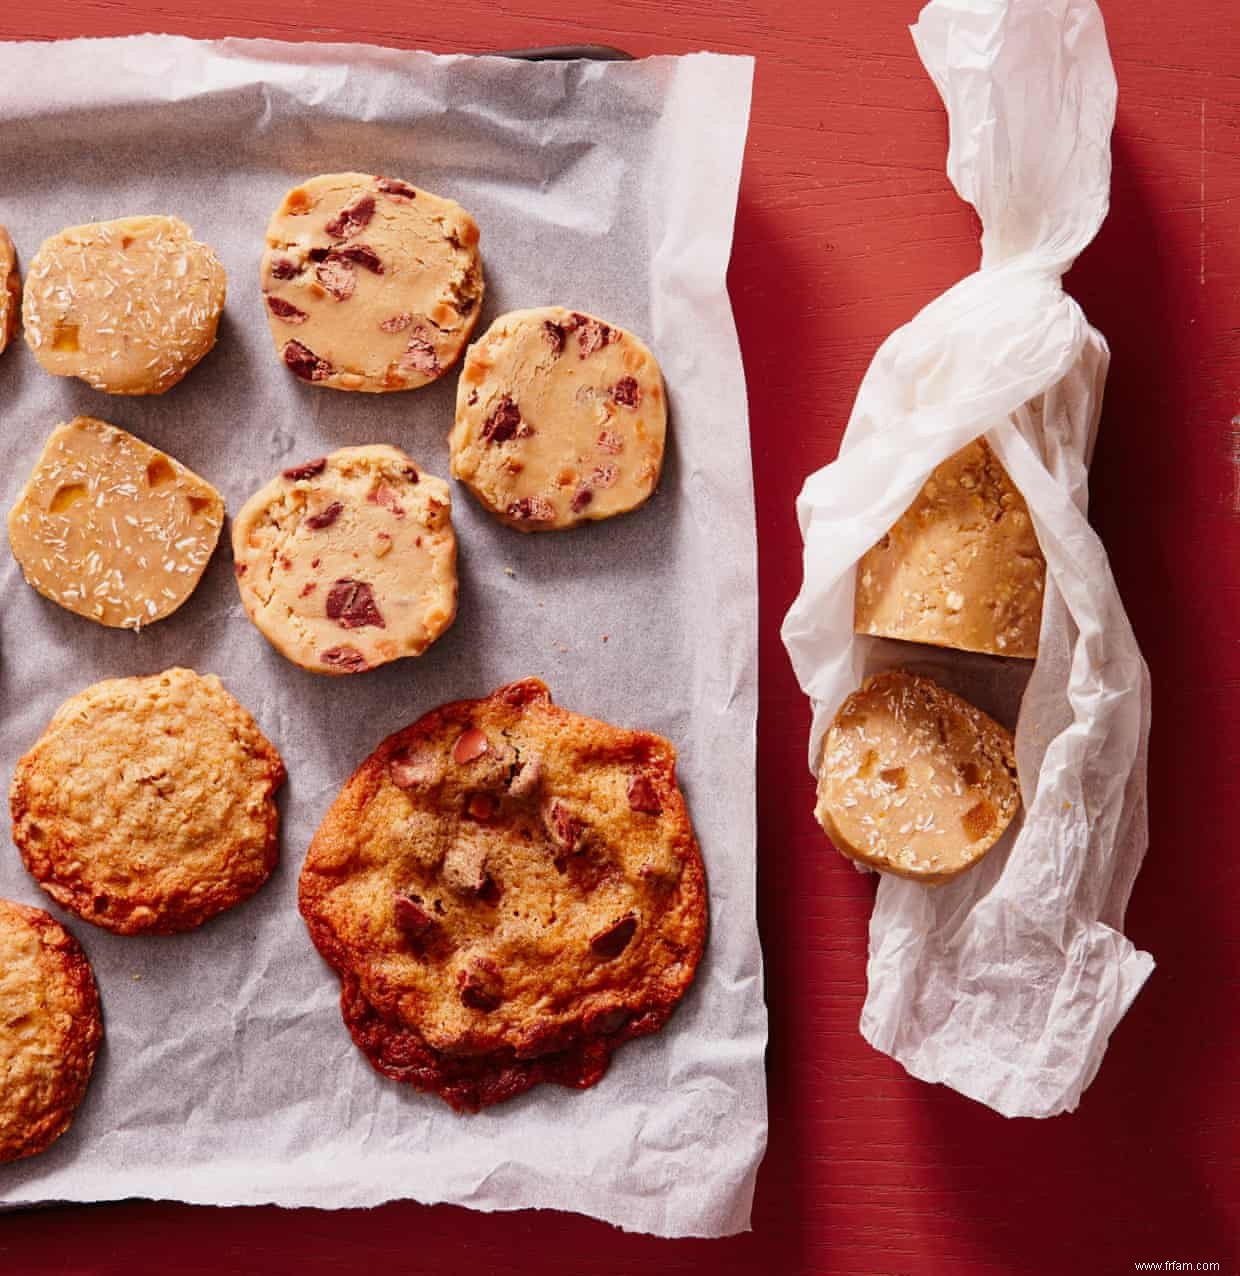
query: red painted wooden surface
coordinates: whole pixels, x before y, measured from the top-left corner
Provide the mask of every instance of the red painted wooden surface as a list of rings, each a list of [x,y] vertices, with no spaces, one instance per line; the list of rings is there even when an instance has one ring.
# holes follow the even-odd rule
[[[551,1213],[486,1216],[407,1203],[347,1214],[261,1209],[218,1211],[142,1203],[50,1210],[0,1218],[0,1272],[318,1272],[637,1273],[1121,1273],[1140,1261],[1213,1262],[1240,1271],[1235,1227],[1240,1199],[1240,839],[1237,828],[1240,685],[1240,479],[1240,17],[1235,0],[1103,0],[1120,83],[1112,216],[1069,282],[1115,355],[1093,476],[1093,512],[1154,675],[1155,723],[1151,756],[1151,851],[1129,910],[1128,932],[1159,961],[1077,1114],[1045,1123],[1009,1122],[949,1092],[919,1084],[862,1042],[856,1029],[864,987],[865,931],[873,887],[829,852],[812,818],[812,782],[803,765],[808,713],[778,640],[778,624],[801,579],[793,501],[804,474],[832,457],[858,381],[878,341],[976,263],[975,223],[945,181],[945,119],[905,31],[918,6],[895,0],[640,0],[628,5],[563,6],[551,0],[457,0],[451,6],[351,0],[47,0],[0,5],[0,39],[146,31],[368,41],[448,52],[598,40],[642,54],[708,48],[758,54],[753,115],[730,279],[749,383],[759,515],[761,588],[760,887],[771,1018],[771,1138],[750,1235],[719,1242],[668,1242],[621,1234],[587,1219]]]

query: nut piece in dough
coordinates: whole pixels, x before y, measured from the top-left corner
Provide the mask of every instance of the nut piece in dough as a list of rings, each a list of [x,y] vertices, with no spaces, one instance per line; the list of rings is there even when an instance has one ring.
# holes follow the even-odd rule
[[[103,1031],[96,985],[90,965],[78,942],[45,911],[0,898],[0,1080],[0,1164],[41,1153],[68,1128],[88,1086]]]
[[[252,895],[268,878],[278,859],[278,813],[273,794],[286,779],[282,759],[248,713],[213,677],[174,667],[156,675],[107,680],[86,688],[63,703],[38,741],[18,762],[10,792],[12,835],[31,874],[55,901],[91,923],[120,934],[169,934],[191,929]]]
[[[15,248],[5,228],[0,225],[0,354],[16,334],[19,320],[21,299],[21,283]]]
[[[1020,807],[1012,734],[981,711],[928,678],[899,669],[870,676],[839,708],[823,744],[815,816],[840,853],[881,871],[932,884],[942,883],[977,863],[1000,837]]]
[[[858,564],[855,603],[855,630],[860,633],[1011,657],[1036,658],[1038,646],[1045,579],[1045,563],[1026,503],[985,440],[980,438],[939,465],[907,511]]]
[[[337,389],[379,393],[420,387],[435,380],[456,363],[476,323],[484,289],[476,223],[461,206],[398,179],[355,173],[317,175],[289,192],[269,222],[261,271],[264,307],[278,354],[292,373],[304,381]]]
[[[547,1081],[582,1089],[599,1081],[620,1043],[661,1029],[694,978],[707,926],[705,870],[676,773],[676,749],[663,737],[587,718],[555,706],[544,683],[529,677],[480,699],[442,705],[381,743],[350,779],[315,833],[299,881],[299,905],[315,945],[342,977],[342,1014],[358,1046],[382,1074],[438,1094],[457,1110],[478,1110]]]
[[[81,416],[54,429],[8,520],[10,545],[28,583],[45,597],[71,611],[107,626],[137,629],[168,616],[185,602],[198,584],[218,540],[224,517],[224,501],[212,486],[184,465],[125,431],[100,420]]]
[[[161,394],[179,381],[213,348],[226,293],[226,272],[210,248],[193,240],[189,226],[172,216],[145,215],[69,228],[45,240],[28,267],[23,310],[25,339],[41,365],[54,375],[79,377],[98,390],[121,395]]]
[[[666,402],[660,369],[649,349],[631,333],[591,316],[557,306],[503,314],[469,350],[458,386],[455,423],[450,436],[451,474],[465,483],[484,506],[508,525],[524,532],[562,530],[629,511],[645,503],[657,484],[665,446]]]
[[[354,674],[403,657],[420,655],[455,619],[457,600],[456,543],[450,515],[450,494],[446,482],[422,471],[405,452],[385,444],[347,448],[288,469],[248,500],[233,522],[235,572],[243,604],[253,623],[284,656],[306,669],[323,674]]]

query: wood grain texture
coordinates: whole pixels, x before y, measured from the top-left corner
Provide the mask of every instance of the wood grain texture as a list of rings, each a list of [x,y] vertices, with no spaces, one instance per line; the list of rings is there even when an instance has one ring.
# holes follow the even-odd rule
[[[709,48],[758,54],[755,97],[730,280],[749,383],[760,540],[762,702],[759,751],[760,893],[771,1011],[771,1145],[759,1182],[753,1234],[722,1242],[665,1242],[625,1235],[570,1214],[483,1215],[400,1203],[369,1212],[212,1211],[145,1203],[32,1212],[0,1221],[0,1271],[354,1272],[615,1273],[1062,1274],[1132,1271],[1136,1260],[1218,1261],[1223,1272],[1240,1270],[1235,1229],[1240,1190],[1240,836],[1237,831],[1240,741],[1240,518],[1240,105],[1240,25],[1234,0],[1112,0],[1104,6],[1120,82],[1112,216],[1069,280],[1090,318],[1111,341],[1114,359],[1093,475],[1093,513],[1154,676],[1155,716],[1150,775],[1151,854],[1134,893],[1127,931],[1159,961],[1077,1114],[1043,1123],[1007,1121],[947,1091],[922,1085],[863,1043],[857,1031],[873,886],[829,851],[812,818],[813,782],[803,763],[809,715],[777,636],[801,577],[793,501],[805,474],[833,457],[859,380],[879,341],[977,263],[977,224],[945,179],[946,120],[907,36],[915,1],[661,0],[567,8],[548,0],[442,5],[256,0],[48,0],[0,7],[0,38],[143,32],[371,41],[447,52],[593,40],[644,54]]]

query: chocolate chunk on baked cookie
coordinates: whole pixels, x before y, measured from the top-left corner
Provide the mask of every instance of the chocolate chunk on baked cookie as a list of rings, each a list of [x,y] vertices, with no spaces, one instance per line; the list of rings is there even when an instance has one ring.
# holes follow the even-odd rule
[[[457,362],[477,320],[484,288],[476,223],[461,206],[397,179],[354,173],[318,175],[289,191],[269,223],[261,277],[267,319],[278,353],[289,370],[301,380],[340,390],[383,392],[419,387],[437,379]]]
[[[666,403],[660,368],[648,348],[631,333],[586,314],[554,306],[503,314],[469,350],[458,386],[455,422],[450,438],[452,475],[465,483],[488,510],[520,531],[560,530],[630,511],[648,500],[659,479],[666,435]]]
[[[21,282],[16,253],[13,243],[5,228],[0,225],[0,354],[15,336],[19,323],[21,299]]]
[[[103,1034],[97,991],[90,964],[78,943],[45,911],[0,898],[0,1164],[41,1153],[67,1129],[85,1093]]]
[[[617,727],[555,707],[544,684],[528,678],[479,699],[445,704],[384,741],[351,777],[314,836],[300,879],[300,906],[313,941],[342,978],[342,1012],[354,1039],[379,1071],[471,1111],[510,1098],[543,1081],[584,1088],[597,1083],[620,1043],[661,1029],[690,984],[702,952],[707,914],[704,869],[676,772],[674,747],[656,734]]]
[[[30,873],[57,903],[96,925],[121,934],[168,934],[190,929],[252,895],[267,880],[277,861],[278,813],[273,795],[285,779],[284,763],[248,713],[213,677],[174,667],[158,675],[107,680],[86,688],[61,705],[37,743],[19,760],[10,791],[13,838]]]

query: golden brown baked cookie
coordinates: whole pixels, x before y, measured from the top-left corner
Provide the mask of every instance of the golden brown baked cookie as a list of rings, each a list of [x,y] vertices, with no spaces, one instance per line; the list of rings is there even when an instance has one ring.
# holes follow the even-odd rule
[[[54,375],[79,377],[98,390],[121,395],[161,394],[179,381],[213,348],[226,293],[225,270],[209,247],[193,240],[191,229],[177,218],[150,214],[68,228],[45,240],[28,267],[23,310],[25,339],[41,365]]]
[[[0,898],[0,1164],[41,1153],[67,1129],[85,1093],[103,1034],[97,991],[90,964],[77,942],[45,911]]]
[[[999,838],[1020,807],[1020,799],[1012,737],[1008,731],[971,704],[929,679],[901,669],[872,675],[842,703],[825,738],[820,765],[816,817],[840,853],[881,871],[928,883],[941,883],[977,863]]]
[[[980,438],[938,466],[906,513],[858,563],[855,602],[855,632],[997,655],[1036,658],[1045,580],[1045,563],[1025,501],[984,439]]]
[[[396,179],[353,172],[317,176],[289,191],[269,223],[261,279],[268,319],[276,347],[287,367],[301,379],[335,389],[378,392],[415,388],[435,380],[456,362],[476,322],[484,289],[476,223],[459,205]]]
[[[412,458],[393,446],[373,445],[343,449],[287,470],[249,499],[232,525],[235,569],[243,603],[252,621],[281,654],[306,669],[325,674],[357,673],[402,657],[419,655],[449,627],[455,617],[457,600],[456,549],[447,483],[418,469]]]
[[[196,587],[216,545],[224,520],[224,501],[211,485],[173,458],[119,428],[86,416],[56,427],[8,518],[10,547],[28,583],[43,596],[76,613],[110,627],[138,628],[166,617],[182,605]]]
[[[21,301],[21,283],[15,248],[5,228],[0,225],[0,354],[17,333]]]
[[[108,680],[94,684],[63,703],[34,747],[19,760],[10,791],[13,837],[32,876],[59,904],[96,925],[121,934],[167,934],[191,929],[250,896],[266,881],[277,861],[278,814],[273,795],[286,778],[283,762],[250,715],[213,676],[173,667],[158,675]]]
[[[342,1012],[356,1040],[380,1072],[440,1095],[457,1109],[476,1110],[548,1080],[580,1088],[596,1083],[619,1043],[660,1029],[693,979],[704,941],[707,905],[703,866],[676,774],[674,748],[663,738],[581,717],[553,705],[545,685],[529,678],[481,698],[444,705],[384,741],[354,774],[321,823],[300,876],[300,907],[316,946],[342,977]]]
[[[630,511],[647,501],[658,481],[665,445],[666,405],[661,372],[650,350],[632,334],[591,316],[556,306],[502,315],[469,350],[458,386],[455,423],[450,438],[452,476],[464,481],[481,503],[504,522],[522,531],[560,530]]]

